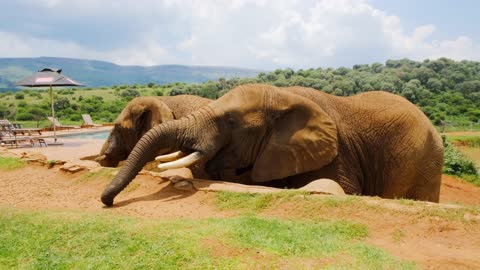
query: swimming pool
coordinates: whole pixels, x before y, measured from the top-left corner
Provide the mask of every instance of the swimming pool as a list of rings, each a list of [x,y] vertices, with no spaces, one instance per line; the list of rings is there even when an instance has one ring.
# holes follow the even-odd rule
[[[66,138],[70,138],[89,139],[100,139],[104,140],[107,139],[110,133],[110,131],[103,131],[99,132],[95,132],[78,134],[73,134],[63,135],[62,137]]]

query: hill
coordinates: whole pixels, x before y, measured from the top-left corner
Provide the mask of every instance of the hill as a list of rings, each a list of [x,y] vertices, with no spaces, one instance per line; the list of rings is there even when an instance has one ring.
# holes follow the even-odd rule
[[[434,60],[414,61],[407,59],[389,60],[384,64],[378,63],[355,65],[351,68],[312,68],[303,70],[279,69],[266,73],[260,71],[256,77],[244,78],[221,78],[201,83],[174,82],[166,84],[141,83],[141,77],[133,84],[119,84],[97,89],[85,88],[74,90],[58,90],[55,105],[59,118],[78,121],[81,113],[89,113],[98,121],[111,122],[129,100],[136,96],[191,94],[215,99],[238,85],[249,83],[266,83],[281,87],[292,86],[302,86],[314,88],[338,96],[348,96],[372,90],[382,90],[403,96],[421,108],[434,124],[442,129],[476,130],[480,129],[480,62],[470,61],[456,61],[444,58]],[[15,94],[9,93],[0,94],[0,116],[16,120],[34,120],[34,115],[45,115],[50,110],[49,98],[46,92],[26,89]],[[6,70],[13,76],[21,77],[23,70],[17,66]],[[173,69],[169,69],[176,78],[185,73],[179,71],[174,73]],[[176,66],[177,70],[196,69],[191,67]],[[72,77],[84,82],[81,77],[77,77],[72,69]],[[210,75],[220,71],[210,68]],[[117,73],[118,80],[124,78]],[[158,75],[170,74],[158,72]],[[42,65],[49,64],[44,61]],[[92,65],[92,69],[98,65]],[[150,67],[153,69],[161,67]]]
[[[14,82],[44,67],[48,67],[61,68],[69,76],[91,87],[107,86],[123,84],[145,84],[151,82],[161,84],[176,82],[195,83],[204,82],[210,80],[216,80],[220,78],[249,77],[254,77],[260,72],[255,70],[230,67],[189,66],[177,65],[137,66],[122,66],[102,61],[64,58],[42,57],[37,58],[0,58],[0,90],[11,90],[15,87]]]

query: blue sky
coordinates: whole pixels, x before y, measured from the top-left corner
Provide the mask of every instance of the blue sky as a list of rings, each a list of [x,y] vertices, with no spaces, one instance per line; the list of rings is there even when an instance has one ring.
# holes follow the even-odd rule
[[[48,56],[92,59],[108,61],[123,65],[152,65],[169,64],[233,66],[261,69],[327,67],[350,66],[361,63],[383,62],[388,59],[409,58],[419,60],[446,57],[454,59],[480,60],[480,19],[476,13],[480,8],[480,1],[412,0],[393,1],[367,0],[179,0],[26,0],[2,1],[0,15],[0,57],[29,57]]]

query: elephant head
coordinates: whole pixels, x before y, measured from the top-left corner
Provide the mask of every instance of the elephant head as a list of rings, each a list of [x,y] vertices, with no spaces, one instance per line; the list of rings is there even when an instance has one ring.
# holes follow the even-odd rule
[[[234,89],[215,101],[186,117],[159,125],[153,128],[144,135],[135,147],[122,168],[104,191],[101,197],[102,202],[108,206],[112,205],[114,197],[125,188],[147,162],[154,159],[158,149],[169,148],[179,150],[188,155],[178,160],[160,165],[161,170],[187,166],[201,161],[206,162],[206,171],[213,175],[221,175],[223,170],[249,171],[252,182],[265,182],[319,169],[328,164],[337,156],[338,141],[336,125],[326,112],[313,102],[303,97],[270,85],[244,85]],[[160,156],[160,160],[167,156]]]
[[[126,159],[140,138],[149,130],[153,127],[164,122],[173,120],[174,116],[170,108],[165,105],[160,99],[153,97],[137,97],[128,103],[116,120],[113,128],[108,138],[104,144],[96,161],[103,166],[110,167],[116,167],[119,162]]]

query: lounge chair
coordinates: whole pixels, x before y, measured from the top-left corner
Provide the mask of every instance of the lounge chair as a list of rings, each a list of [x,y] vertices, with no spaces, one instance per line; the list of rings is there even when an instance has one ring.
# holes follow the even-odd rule
[[[95,124],[93,121],[90,115],[88,114],[82,114],[82,117],[84,122],[82,126],[83,127],[100,127],[103,125]]]
[[[37,132],[40,136],[41,134],[42,129],[36,128],[22,128],[20,124],[12,124],[9,120],[5,119],[2,120],[0,120],[0,124],[1,130],[5,132],[6,131],[14,134],[15,135],[21,134],[24,135],[29,134],[27,135],[32,135],[32,133]]]
[[[47,145],[44,139],[40,137],[20,136],[18,136],[3,132],[0,132],[0,145],[9,145],[13,146],[18,147],[20,142],[29,142],[33,148],[34,145],[35,147],[35,141],[36,143],[37,141],[42,148],[42,144],[46,147],[48,146]]]
[[[79,129],[80,127],[81,126],[67,125],[62,125],[56,118],[52,117],[47,117],[47,118],[51,123],[52,121],[52,129],[54,124],[56,130],[69,129]]]

